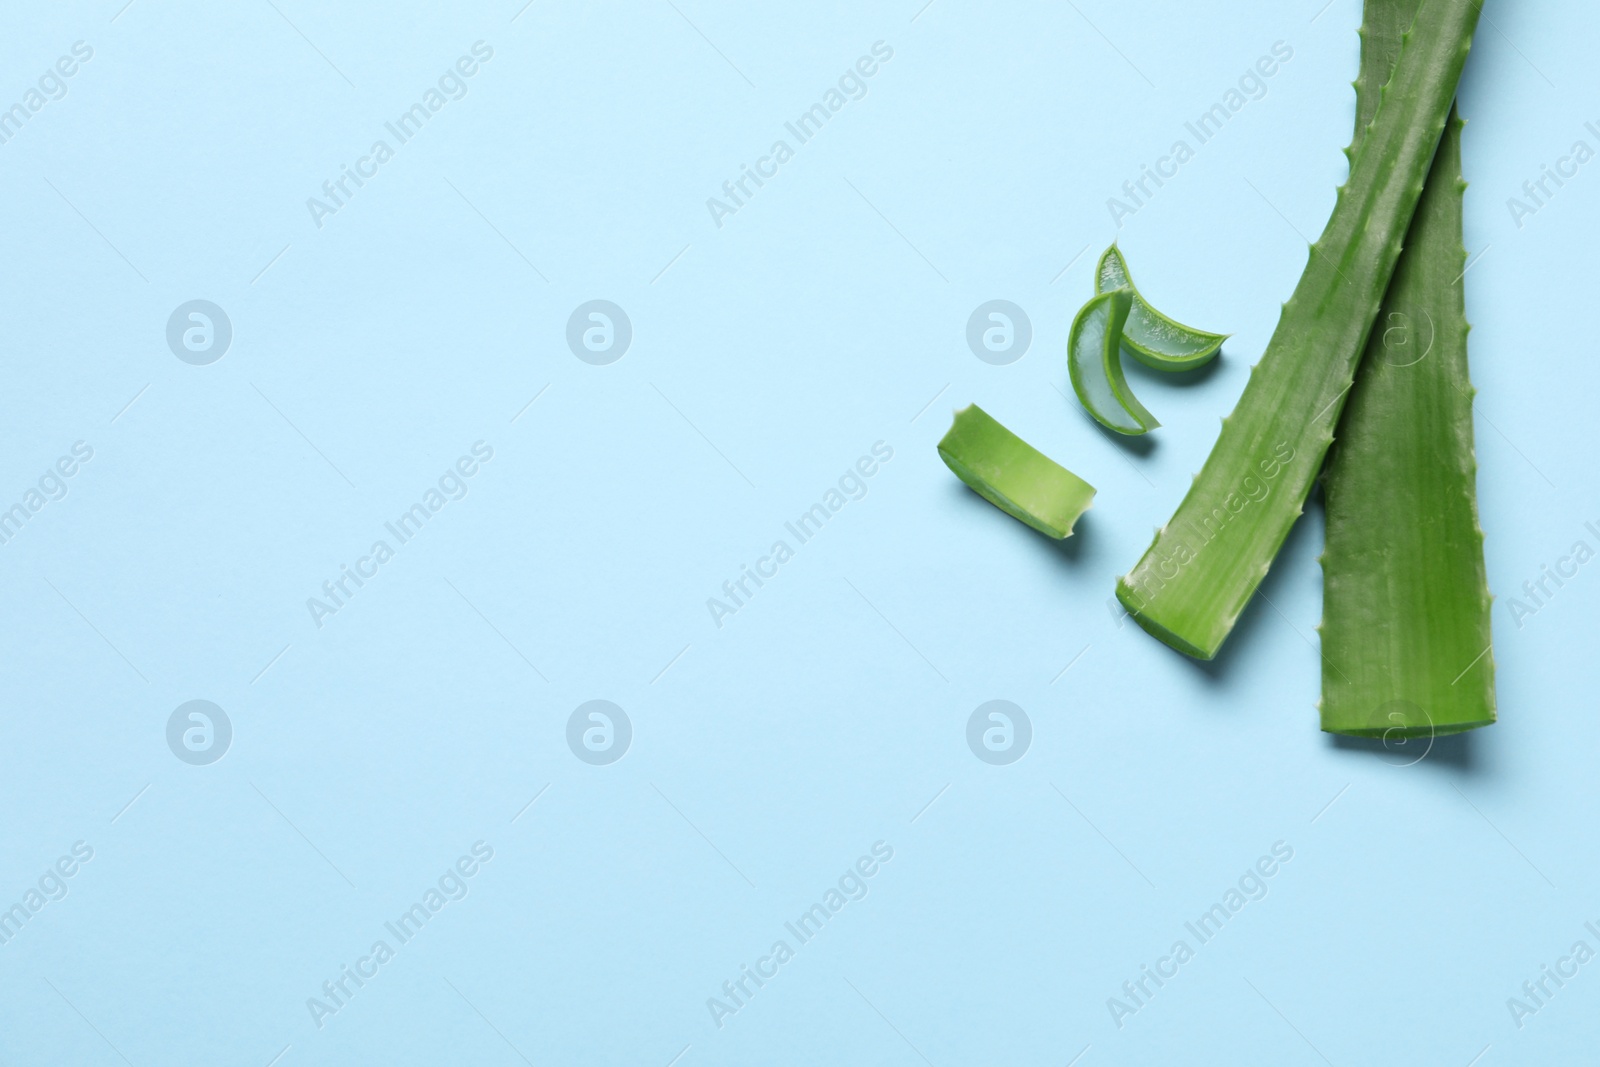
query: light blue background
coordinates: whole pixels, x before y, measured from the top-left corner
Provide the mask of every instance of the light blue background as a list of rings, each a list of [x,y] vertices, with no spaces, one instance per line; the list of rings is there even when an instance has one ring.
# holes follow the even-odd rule
[[[1008,1063],[1541,1064],[1593,1056],[1600,964],[1590,964],[1519,1031],[1505,1003],[1600,919],[1594,778],[1596,566],[1518,628],[1506,600],[1599,520],[1592,403],[1600,378],[1581,318],[1593,300],[1600,178],[1593,163],[1519,230],[1504,203],[1600,119],[1599,14],[1581,3],[1490,4],[1463,85],[1472,361],[1501,723],[1428,751],[1341,744],[1317,732],[1320,506],[1314,503],[1216,664],[1186,662],[1107,609],[1113,585],[1175,506],[1237,397],[1332,205],[1352,122],[1359,0],[1150,4],[568,2],[515,0],[431,6],[106,2],[9,6],[0,33],[0,107],[82,39],[95,55],[0,151],[6,221],[1,271],[0,507],[12,504],[79,439],[95,456],[0,552],[6,681],[0,907],[81,839],[95,855],[0,953],[0,1063],[636,1063]],[[1147,453],[1109,440],[1065,400],[1064,334],[1114,236],[1147,294],[1175,317],[1234,334],[1217,369],[1185,384],[1129,372],[1162,426]],[[956,483],[933,451],[952,408],[974,401],[1100,488],[1094,510],[1063,549],[1007,519]],[[1118,233],[1104,204],[1279,40],[1294,59]],[[304,604],[480,439],[494,460],[320,630]],[[495,56],[339,213],[315,227],[305,203],[479,39]],[[879,440],[894,459],[735,616],[715,627],[705,604]],[[878,840],[894,859],[723,1028],[705,1005]],[[479,839],[495,857],[320,1030],[305,1005]],[[878,40],[894,58],[721,229],[705,205]],[[970,311],[999,297],[1028,311],[1033,347],[1009,367],[980,363],[963,340]],[[219,363],[191,367],[166,348],[168,314],[195,297],[226,308],[235,338]],[[589,366],[566,349],[568,314],[595,297],[626,308],[635,340],[615,365]],[[619,763],[591,767],[565,745],[568,714],[594,697],[626,708],[635,737]],[[167,716],[197,697],[225,708],[235,736],[219,763],[194,768],[166,748]],[[1019,763],[990,767],[966,747],[967,716],[995,697],[1025,708],[1035,735]],[[1279,840],[1294,858],[1204,947],[1183,929]],[[1182,937],[1197,955],[1119,1030],[1105,1002]]]

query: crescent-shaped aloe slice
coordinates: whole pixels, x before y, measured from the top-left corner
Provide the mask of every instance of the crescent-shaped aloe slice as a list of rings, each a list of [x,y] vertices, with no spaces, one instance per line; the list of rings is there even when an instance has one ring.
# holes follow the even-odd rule
[[[1197,330],[1177,322],[1158,311],[1145,301],[1132,280],[1125,258],[1114,243],[1101,257],[1095,272],[1096,293],[1102,293],[1125,287],[1132,294],[1133,302],[1123,331],[1122,345],[1140,362],[1154,369],[1164,371],[1183,371],[1203,365],[1216,356],[1227,336]]]
[[[1078,518],[1089,508],[1096,491],[1091,485],[1033,448],[974,404],[956,412],[952,426],[937,447],[941,458],[962,481],[1003,511],[1057,541],[1069,537]]]
[[[1263,354],[1209,456],[1178,509],[1134,568],[1118,582],[1117,596],[1143,628],[1176,649],[1207,660],[1216,654],[1274,560],[1318,473],[1397,260],[1441,136],[1480,14],[1480,0],[1423,0],[1327,224]]]
[[[1459,118],[1448,124],[1336,433],[1324,476],[1327,534],[1322,563],[1324,575],[1321,724],[1323,731],[1389,739],[1452,734],[1495,722],[1490,604],[1476,504],[1472,406],[1462,274],[1465,264]],[[1366,0],[1357,106],[1358,131],[1377,106],[1378,87],[1389,75],[1418,0]]]
[[[1161,425],[1134,396],[1125,379],[1121,364],[1121,346],[1124,324],[1128,318],[1134,298],[1130,289],[1116,289],[1091,298],[1078,313],[1071,327],[1068,344],[1068,369],[1073,389],[1089,414],[1107,428],[1125,435],[1143,434]]]

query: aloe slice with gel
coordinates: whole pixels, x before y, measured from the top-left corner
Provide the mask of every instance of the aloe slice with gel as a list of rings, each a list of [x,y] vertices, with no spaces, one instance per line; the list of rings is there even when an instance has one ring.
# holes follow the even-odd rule
[[[1089,509],[1096,492],[1091,485],[1033,448],[974,404],[956,412],[952,426],[937,447],[941,458],[962,481],[1001,510],[1053,539],[1061,540],[1069,537],[1078,518]]]

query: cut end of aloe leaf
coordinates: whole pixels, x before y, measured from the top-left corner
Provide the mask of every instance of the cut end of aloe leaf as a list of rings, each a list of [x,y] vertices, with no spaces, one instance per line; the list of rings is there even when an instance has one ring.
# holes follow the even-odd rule
[[[1123,579],[1119,578],[1116,589],[1116,597],[1136,623],[1149,634],[1170,647],[1191,657],[1203,660],[1211,660],[1216,654],[1220,646],[1220,642],[1208,648],[1198,646],[1144,612],[1147,605],[1137,591]]]
[[[1153,308],[1140,294],[1131,277],[1125,257],[1114,243],[1106,251],[1098,262],[1095,274],[1096,293],[1102,293],[1125,287],[1133,295],[1133,304],[1123,331],[1122,345],[1140,362],[1154,369],[1164,371],[1180,371],[1202,366],[1217,355],[1228,335],[1200,331],[1177,322]]]
[[[1443,723],[1434,725],[1425,721],[1420,726],[1405,726],[1392,722],[1386,723],[1375,721],[1369,725],[1345,725],[1331,726],[1325,721],[1320,725],[1323,732],[1333,734],[1379,740],[1389,744],[1396,742],[1451,736],[1494,724],[1498,719],[1492,714],[1487,717],[1465,722]],[[1423,754],[1419,748],[1418,755]]]
[[[954,423],[937,447],[945,464],[967,485],[1004,512],[1053,539],[1062,540],[1070,536],[1079,517],[1089,509],[1096,492],[1093,486],[1030,446],[974,404],[955,412]]]
[[[1113,431],[1126,435],[1139,435],[1158,427],[1160,423],[1136,398],[1127,383],[1121,365],[1121,345],[1124,325],[1129,316],[1133,300],[1132,290],[1120,288],[1092,297],[1080,310],[1071,327],[1068,344],[1068,368],[1073,388],[1083,406],[1095,420]]]

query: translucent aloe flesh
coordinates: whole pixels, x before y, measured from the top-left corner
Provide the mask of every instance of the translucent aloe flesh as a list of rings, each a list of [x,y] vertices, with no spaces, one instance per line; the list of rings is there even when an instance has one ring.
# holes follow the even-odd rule
[[[1177,322],[1153,308],[1140,294],[1131,277],[1125,257],[1114,243],[1102,256],[1096,268],[1095,279],[1096,293],[1103,293],[1126,287],[1132,293],[1133,303],[1123,331],[1122,344],[1139,362],[1158,370],[1167,371],[1187,370],[1203,365],[1216,356],[1227,336],[1197,330]]]
[[[1076,520],[1090,507],[1096,491],[1091,485],[1033,448],[974,404],[957,412],[951,428],[937,446],[941,458],[959,478],[996,507],[1057,541],[1071,535]]]
[[[1323,234],[1312,247],[1307,266],[1234,412],[1225,419],[1217,443],[1174,515],[1130,573],[1118,581],[1117,596],[1142,627],[1175,649],[1207,660],[1215,655],[1269,568],[1302,506],[1322,463],[1395,266],[1443,130],[1480,14],[1478,0],[1424,0],[1357,152]]]
[[[1452,116],[1443,136],[1385,300],[1342,416],[1324,477],[1327,529],[1325,555],[1321,725],[1325,732],[1385,737],[1445,735],[1495,722],[1489,597],[1475,494],[1475,462],[1464,299],[1463,191],[1459,119]],[[1377,105],[1378,87],[1392,68],[1418,0],[1366,0],[1358,99],[1358,131]]]
[[[1125,379],[1121,364],[1121,352],[1124,326],[1133,305],[1131,289],[1119,288],[1091,298],[1077,314],[1069,332],[1068,351],[1069,377],[1075,393],[1089,414],[1107,428],[1125,435],[1143,434],[1161,425],[1133,394]]]

